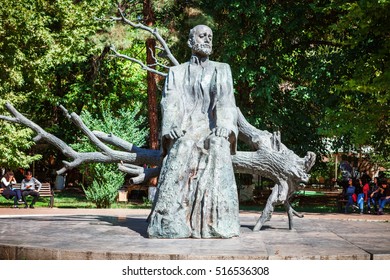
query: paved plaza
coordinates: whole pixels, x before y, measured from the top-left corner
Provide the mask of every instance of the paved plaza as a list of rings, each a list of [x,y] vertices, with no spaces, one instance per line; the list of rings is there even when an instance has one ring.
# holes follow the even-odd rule
[[[64,209],[54,208],[18,209],[0,208],[0,259],[25,259],[48,260],[59,259],[63,260],[114,259],[128,260],[211,259],[241,260],[252,259],[266,260],[277,259],[298,259],[302,260],[315,259],[340,259],[345,260],[352,259],[367,260],[390,259],[390,215],[328,214],[306,214],[302,219],[294,218],[294,230],[288,230],[288,219],[284,213],[275,213],[270,221],[266,223],[260,232],[251,231],[261,213],[244,211],[240,212],[241,236],[230,239],[149,239],[146,235],[147,224],[146,220],[149,210],[135,209]]]

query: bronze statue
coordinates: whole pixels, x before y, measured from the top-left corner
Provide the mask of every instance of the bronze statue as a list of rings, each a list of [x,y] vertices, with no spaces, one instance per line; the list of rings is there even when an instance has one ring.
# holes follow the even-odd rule
[[[164,160],[159,180],[157,200],[152,212],[148,229],[149,237],[166,238],[183,238],[188,237],[201,238],[230,237],[239,235],[238,199],[231,157],[236,152],[237,128],[237,110],[234,97],[231,71],[228,64],[215,62],[208,59],[212,49],[212,30],[204,25],[198,25],[191,30],[188,43],[192,50],[192,55],[189,62],[171,68],[166,79],[161,105],[163,118],[162,123],[162,145]]]

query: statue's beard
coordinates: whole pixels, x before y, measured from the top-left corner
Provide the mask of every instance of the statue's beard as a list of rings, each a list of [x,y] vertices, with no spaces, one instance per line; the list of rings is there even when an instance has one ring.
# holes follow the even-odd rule
[[[211,54],[212,50],[212,49],[211,45],[207,44],[205,44],[195,43],[192,48],[193,50],[193,52],[208,56]]]

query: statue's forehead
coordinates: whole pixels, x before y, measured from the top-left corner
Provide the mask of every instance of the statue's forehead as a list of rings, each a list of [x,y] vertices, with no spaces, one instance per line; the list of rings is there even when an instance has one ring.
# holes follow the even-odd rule
[[[200,26],[196,26],[195,31],[197,33],[204,33],[204,32],[212,34],[212,32],[211,28],[207,27],[209,26],[202,25],[198,25]]]

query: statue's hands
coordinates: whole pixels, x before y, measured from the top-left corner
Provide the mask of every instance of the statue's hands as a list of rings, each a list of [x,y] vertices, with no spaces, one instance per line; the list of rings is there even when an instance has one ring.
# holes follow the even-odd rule
[[[214,129],[214,132],[217,137],[222,137],[228,139],[229,136],[231,132],[230,130],[223,127],[218,127]]]
[[[186,132],[177,128],[172,129],[169,133],[169,135],[168,135],[170,139],[174,140],[179,138],[183,136],[184,136],[185,133]]]

